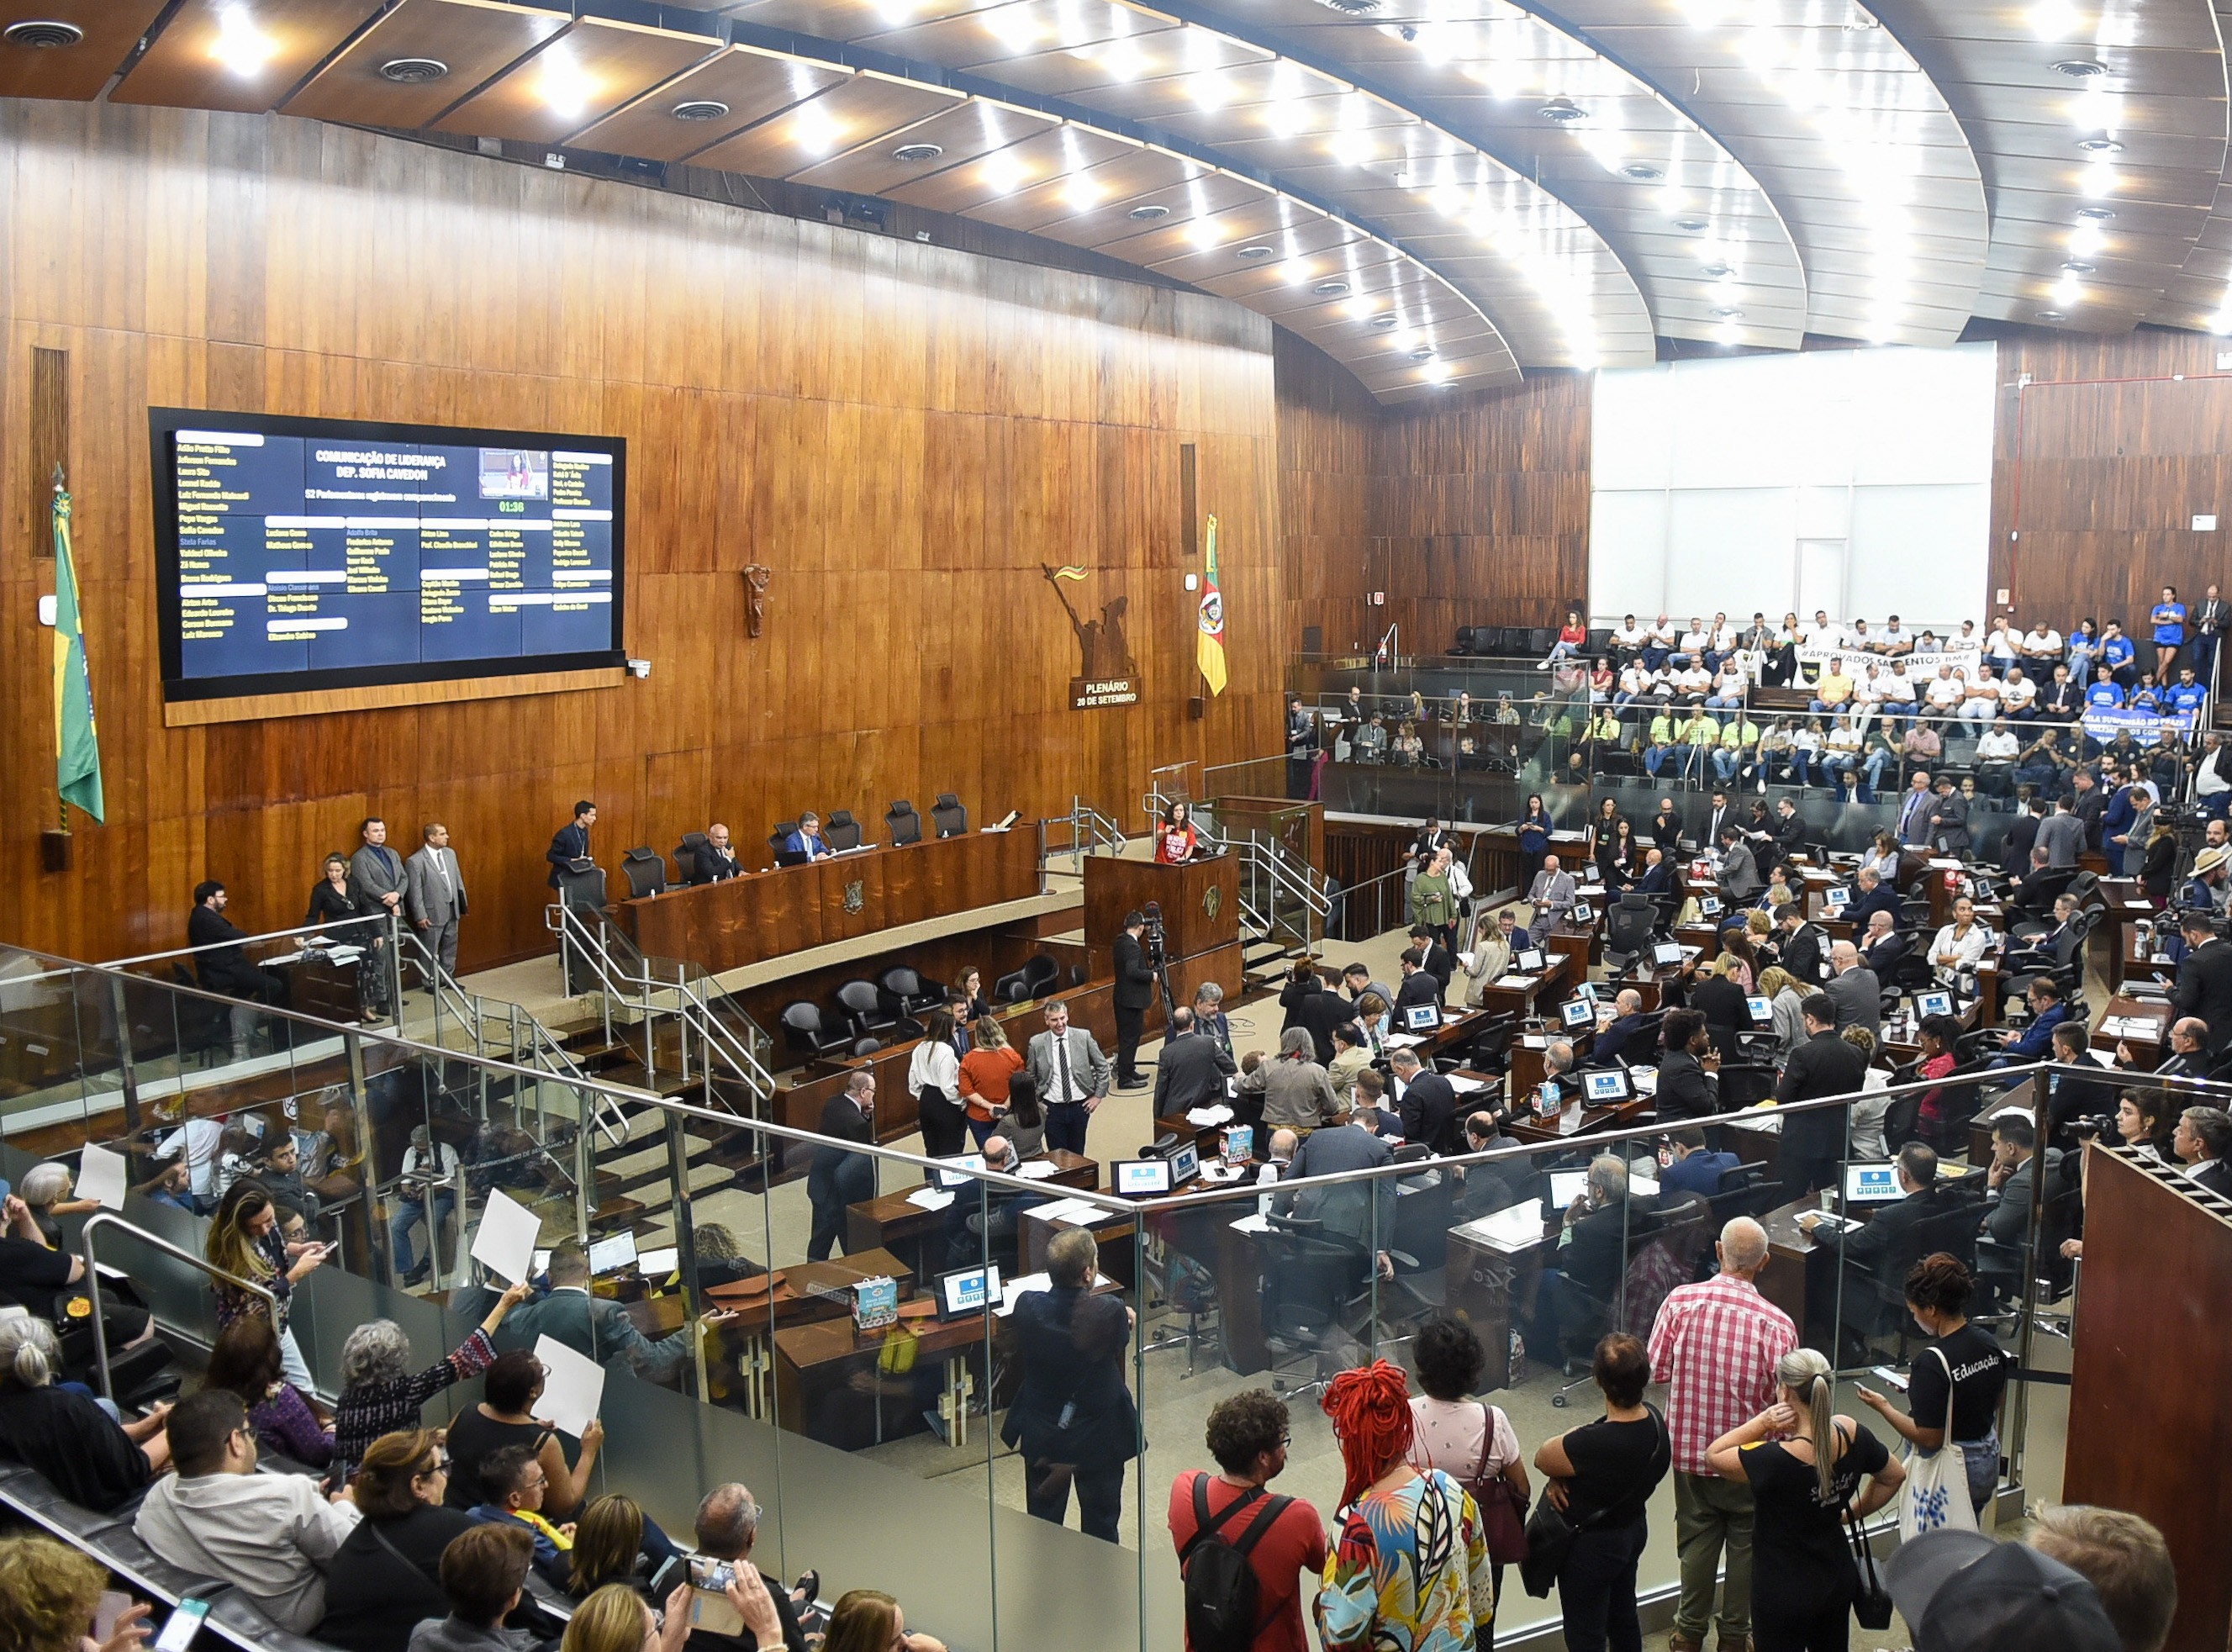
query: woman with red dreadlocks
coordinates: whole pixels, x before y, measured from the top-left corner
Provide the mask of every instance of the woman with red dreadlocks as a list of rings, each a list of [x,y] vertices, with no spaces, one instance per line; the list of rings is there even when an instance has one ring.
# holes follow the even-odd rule
[[[1338,1536],[1315,1609],[1324,1652],[1473,1652],[1476,1625],[1493,1621],[1494,1588],[1481,1516],[1470,1493],[1442,1469],[1418,1472],[1406,1461],[1413,1443],[1413,1416],[1404,1372],[1382,1359],[1364,1369],[1344,1371],[1333,1380],[1322,1402],[1340,1447],[1345,1473]]]

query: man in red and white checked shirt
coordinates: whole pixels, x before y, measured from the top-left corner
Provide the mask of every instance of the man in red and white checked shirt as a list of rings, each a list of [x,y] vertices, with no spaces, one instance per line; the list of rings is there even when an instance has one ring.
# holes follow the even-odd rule
[[[1725,1224],[1716,1248],[1720,1269],[1715,1279],[1672,1291],[1658,1313],[1649,1344],[1653,1379],[1669,1385],[1664,1415],[1672,1440],[1680,1594],[1670,1644],[1672,1652],[1699,1652],[1714,1603],[1716,1568],[1726,1549],[1726,1584],[1715,1624],[1718,1652],[1749,1652],[1754,1502],[1750,1488],[1715,1476],[1706,1466],[1706,1449],[1716,1438],[1767,1409],[1775,1400],[1775,1364],[1798,1341],[1791,1318],[1761,1296],[1754,1282],[1768,1259],[1768,1238],[1759,1222],[1740,1216]]]

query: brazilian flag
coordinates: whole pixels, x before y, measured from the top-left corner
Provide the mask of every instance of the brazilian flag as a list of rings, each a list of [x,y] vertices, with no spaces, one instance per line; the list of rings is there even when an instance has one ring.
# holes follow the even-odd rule
[[[53,531],[55,563],[56,596],[53,664],[56,726],[58,794],[64,806],[74,803],[97,822],[104,821],[104,806],[98,746],[79,591],[71,546],[69,495],[57,485],[53,504]]]

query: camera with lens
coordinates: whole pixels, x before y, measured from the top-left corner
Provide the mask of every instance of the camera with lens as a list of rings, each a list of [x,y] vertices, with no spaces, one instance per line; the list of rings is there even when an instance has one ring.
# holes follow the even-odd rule
[[[2073,1122],[2072,1128],[2074,1134],[2080,1140],[2090,1140],[2104,1137],[2112,1141],[2116,1139],[2114,1120],[2109,1115],[2095,1115],[2079,1118]]]
[[[1142,943],[1147,962],[1151,967],[1160,969],[1166,962],[1165,923],[1158,902],[1148,901],[1143,910],[1145,923]]]

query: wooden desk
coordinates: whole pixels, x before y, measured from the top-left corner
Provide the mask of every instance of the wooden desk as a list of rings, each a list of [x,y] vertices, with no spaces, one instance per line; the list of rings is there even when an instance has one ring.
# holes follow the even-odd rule
[[[914,1258],[923,1240],[943,1227],[947,1211],[926,1209],[910,1202],[927,1183],[919,1183],[847,1207],[847,1254],[878,1248]],[[1051,1150],[1022,1163],[1051,1163],[1057,1169],[1046,1184],[1088,1190],[1098,1189],[1100,1167],[1097,1160],[1064,1150]],[[938,1269],[922,1269],[925,1278]]]
[[[1483,988],[1482,1010],[1488,1014],[1514,1014],[1523,1020],[1534,1014],[1536,1003],[1553,1001],[1576,977],[1571,959],[1563,954],[1547,956],[1545,970],[1530,979],[1531,986],[1512,987],[1501,981]]]
[[[1094,853],[1085,858],[1083,873],[1083,930],[1094,957],[1093,974],[1113,973],[1113,948],[1125,914],[1158,904],[1163,919],[1165,957],[1173,965],[1238,941],[1239,895],[1237,859],[1230,854],[1173,865]]]
[[[893,848],[886,845],[801,865],[749,873],[724,881],[618,903],[618,921],[639,948],[650,956],[686,960],[716,973],[914,923],[1034,896],[1039,890],[1036,823],[1020,821],[1005,832],[977,832]]]
[[[1513,1118],[1506,1126],[1507,1132],[1520,1142],[1531,1144],[1553,1144],[1569,1141],[1602,1130],[1619,1129],[1637,1123],[1648,1104],[1639,1098],[1613,1105],[1584,1105],[1578,1102],[1570,1103],[1554,1118],[1539,1121],[1531,1117]]]
[[[1793,1201],[1769,1212],[1761,1221],[1768,1235],[1769,1261],[1755,1282],[1762,1297],[1788,1314],[1802,1341],[1808,1332],[1810,1258],[1820,1248],[1797,1224],[1797,1216],[1804,1211],[1820,1211],[1819,1197]]]
[[[1721,949],[1719,924],[1702,923],[1678,926],[1673,931],[1674,938],[1686,949],[1696,948],[1700,969],[1716,959]]]
[[[2128,1046],[2136,1071],[2153,1071],[2168,1052],[2168,1030],[2177,1014],[2168,1003],[2140,1000],[2119,994],[2113,997],[2095,1021],[2089,1047],[2113,1052],[2119,1042]],[[2151,1035],[2111,1036],[2100,1029],[2110,1019],[2137,1018],[2151,1022],[2156,1029]]]
[[[1546,1078],[1547,1041],[1565,1039],[1572,1044],[1577,1068],[1585,1059],[1593,1045],[1595,1028],[1593,1025],[1570,1036],[1556,1027],[1515,1040],[1508,1052],[1511,1093],[1515,1097],[1528,1097]],[[1546,1041],[1539,1047],[1532,1041],[1538,1037]]]
[[[1587,926],[1577,926],[1569,918],[1558,923],[1543,940],[1547,951],[1578,961],[1578,975],[1585,980],[1587,969],[1601,959],[1604,896],[1601,891],[1594,895],[1582,897],[1593,902],[1599,915],[1597,923]]]
[[[2177,965],[2158,961],[2151,949],[2143,953],[2138,947],[2138,932],[2135,924],[2124,927],[2118,947],[2113,955],[2109,982],[2112,988],[2119,989],[2127,980],[2153,981],[2168,983],[2175,981]],[[2162,936],[2158,930],[2155,938],[2158,944]]]

